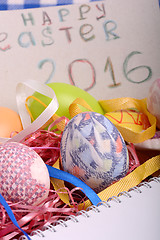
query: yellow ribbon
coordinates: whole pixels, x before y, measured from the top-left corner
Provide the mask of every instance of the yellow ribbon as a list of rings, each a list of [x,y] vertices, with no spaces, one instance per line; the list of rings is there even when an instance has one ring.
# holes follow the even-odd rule
[[[156,131],[156,117],[149,113],[146,106],[146,99],[139,100],[137,99],[131,98],[127,97],[129,98],[120,98],[108,100],[99,100],[99,102],[105,113],[104,117],[105,116],[107,117],[106,113],[110,112],[114,112],[120,110],[136,109],[140,112],[144,113],[147,116],[151,126],[149,127],[145,130],[141,132],[137,132],[132,129],[129,129],[125,126],[114,122],[114,124],[120,132],[122,135],[125,141],[135,143],[145,142],[144,141],[153,137]],[[86,111],[93,111],[91,107],[86,103],[86,101],[81,98],[76,98],[73,102],[69,107],[69,111],[71,118],[80,113]],[[43,126],[43,128],[47,127],[51,122],[59,118],[58,114],[54,114],[50,120]],[[63,131],[65,126],[65,121],[61,121],[61,122],[57,124],[57,128],[61,131]],[[45,107],[47,107],[44,103],[37,98],[33,96],[29,96],[26,100],[26,101],[27,102],[29,98],[32,98],[37,101]],[[33,122],[34,119],[26,103],[26,106],[27,110],[29,113]]]
[[[99,102],[101,106],[105,112],[112,112],[120,110],[136,109],[143,113],[147,116],[151,126],[142,132],[138,133],[136,132],[116,124],[115,125],[119,130],[126,141],[134,143],[142,142],[154,136],[156,129],[156,119],[153,115],[149,113],[146,107],[146,99],[139,100],[132,98],[117,98],[119,99],[105,100],[100,100]],[[152,158],[147,161],[135,169],[135,170],[119,181],[113,184],[98,194],[102,201],[106,201],[110,197],[118,195],[118,193],[123,191],[127,191],[131,188],[138,185],[142,181],[152,174],[160,169],[160,155]],[[69,107],[69,111],[71,118],[83,111],[93,111],[91,107],[81,98],[77,98]],[[56,191],[60,189],[65,187],[64,181],[52,178],[51,177],[51,181]],[[69,195],[67,193],[58,193],[62,201],[67,204],[70,205]],[[88,199],[84,204],[79,205],[79,210],[86,208],[92,204]],[[65,126],[61,121],[58,126],[59,130],[63,131]],[[60,117],[56,114],[54,114],[51,119],[51,121],[55,120]],[[53,167],[59,168],[59,159]],[[44,103],[40,102],[44,107]],[[30,96],[26,101],[31,97],[34,96]],[[29,112],[31,110],[27,109]],[[37,100],[39,99],[34,99]],[[30,115],[31,117],[31,112]]]
[[[148,160],[144,163],[138,167],[132,172],[117,182],[113,184],[99,193],[98,195],[102,201],[107,201],[110,197],[115,196],[117,196],[120,192],[127,191],[131,188],[138,185],[140,183],[148,177],[160,169],[160,155],[158,155]],[[61,188],[65,187],[64,181],[52,178],[51,177],[51,181],[56,191],[58,191],[60,187]],[[70,205],[69,198],[68,194],[58,193],[62,201],[67,204]],[[90,206],[91,206],[91,202],[88,200],[84,202],[85,203],[79,205],[78,208],[79,210],[84,209],[85,209]],[[59,169],[60,169],[59,163],[59,159],[54,166],[55,167]]]
[[[98,195],[102,200],[103,201],[107,201],[108,199],[109,198],[113,196],[117,196],[120,192],[127,191],[131,188],[138,185],[140,183],[148,177],[160,169],[160,155],[158,155],[148,160],[144,163],[138,167],[132,172],[117,182],[107,188],[98,194]],[[88,199],[85,203],[85,208],[86,208],[91,205],[90,201]],[[80,209],[84,206],[80,205],[79,208]]]
[[[70,201],[69,196],[67,193],[67,189],[66,191],[64,188],[65,188],[65,185],[63,180],[56,179],[54,178],[50,178],[51,182],[54,187],[55,191],[57,191],[58,194],[61,200],[65,203],[69,205],[70,205]],[[58,169],[60,169],[59,160],[57,160],[55,164],[52,166]],[[65,194],[58,191],[61,189],[63,189],[65,190],[62,191],[64,192],[65,191],[66,193]]]
[[[78,99],[75,99],[69,107],[69,111],[71,118],[72,118],[78,114],[83,112],[84,111],[89,111],[87,110],[92,111],[93,111],[91,107],[86,103],[86,101],[81,98],[76,98]],[[83,111],[82,108],[78,107],[80,106],[84,108]]]

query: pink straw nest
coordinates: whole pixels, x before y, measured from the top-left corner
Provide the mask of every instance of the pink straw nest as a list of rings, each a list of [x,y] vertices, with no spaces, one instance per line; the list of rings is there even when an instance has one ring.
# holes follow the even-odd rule
[[[39,229],[46,226],[50,224],[54,224],[58,221],[56,220],[65,219],[67,216],[74,215],[78,212],[78,202],[80,203],[84,201],[80,195],[75,193],[80,188],[75,188],[71,191],[65,188],[58,191],[50,190],[49,196],[42,202],[38,206],[30,205],[25,205],[21,202],[15,203],[7,202],[12,210],[20,227],[27,233],[29,234],[33,231]],[[21,233],[11,221],[2,205],[0,205],[0,239],[7,240],[11,239],[16,236],[16,237],[20,237]],[[70,198],[70,202],[71,206],[63,203],[58,194],[59,193],[68,194]]]
[[[66,126],[69,120],[65,117],[61,117],[59,118],[49,125],[48,130],[38,130],[35,132],[29,135],[24,139],[20,142],[22,143],[33,149],[42,158],[45,163],[51,166],[57,161],[60,155],[60,145],[62,134],[63,132],[56,128],[55,129],[56,124],[60,123],[61,121],[65,121],[65,126]]]
[[[24,205],[23,202],[11,203],[13,202],[7,202],[12,210],[20,227],[28,234],[35,230],[40,229],[50,224],[54,224],[58,221],[56,220],[65,219],[67,216],[74,215],[78,212],[78,205],[85,202],[86,198],[83,194],[81,194],[80,188],[75,188],[71,190],[67,188],[59,189],[59,191],[54,191],[52,184],[49,192],[49,196],[42,202],[38,206],[30,205]],[[49,126],[48,130],[39,130],[26,137],[21,143],[25,144],[33,149],[38,153],[45,163],[51,166],[59,159],[60,155],[60,144],[62,135],[62,131],[60,131],[56,128],[52,128],[58,123],[64,119],[66,125],[69,120],[67,118],[63,117],[55,121]],[[0,239],[7,240],[17,237],[18,238],[21,234],[20,229],[19,231],[11,221],[2,205],[0,205]],[[133,144],[127,145],[129,156],[129,173],[139,166],[139,161]],[[70,201],[70,206],[64,203],[59,197],[58,193],[68,194]]]

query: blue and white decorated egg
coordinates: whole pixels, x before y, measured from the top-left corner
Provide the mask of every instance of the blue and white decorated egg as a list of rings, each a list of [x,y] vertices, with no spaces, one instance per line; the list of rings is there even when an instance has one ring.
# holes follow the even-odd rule
[[[125,143],[120,133],[116,127],[104,116],[98,113],[92,112],[84,112],[77,115],[71,119],[65,128],[62,135],[60,151],[61,155],[61,161],[63,170],[72,174],[80,179],[93,189],[97,193],[103,190],[114,182],[125,176],[128,170],[129,166],[129,161],[127,148]]]

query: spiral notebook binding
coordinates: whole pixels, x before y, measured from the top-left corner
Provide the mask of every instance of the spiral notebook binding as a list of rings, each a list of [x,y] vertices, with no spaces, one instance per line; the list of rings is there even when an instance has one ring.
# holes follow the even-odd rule
[[[84,217],[88,218],[90,217],[89,212],[92,211],[98,213],[102,212],[101,211],[99,208],[99,206],[103,205],[105,207],[110,208],[111,206],[110,202],[114,200],[117,204],[122,202],[120,198],[122,195],[128,198],[132,198],[132,196],[131,192],[134,191],[139,194],[143,193],[141,192],[143,191],[139,188],[142,186],[146,187],[147,188],[152,188],[151,183],[152,182],[160,183],[160,176],[156,177],[154,177],[148,180],[148,182],[143,182],[139,184],[139,185],[132,188],[131,188],[127,191],[120,192],[117,196],[113,196],[106,201],[99,202],[97,206],[93,205],[89,207],[85,210],[82,210],[77,213],[75,217],[74,215],[69,216],[64,220],[58,220],[55,224],[51,224],[45,227],[41,230],[39,230],[39,229],[32,232],[31,236],[35,235],[42,238],[45,237],[45,231],[47,230],[52,232],[56,232],[56,225],[60,224],[63,227],[68,227],[67,225],[67,221],[70,220],[74,222],[75,224],[79,222],[78,218],[76,218],[80,215],[82,215]],[[24,235],[20,237],[19,240],[25,240],[27,239]]]

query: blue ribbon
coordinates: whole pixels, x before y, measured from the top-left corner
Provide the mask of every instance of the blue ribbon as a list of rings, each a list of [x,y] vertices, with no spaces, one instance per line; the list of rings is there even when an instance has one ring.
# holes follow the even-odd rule
[[[22,230],[24,229],[21,229],[12,211],[8,204],[2,195],[0,193],[0,202],[4,207],[9,216],[11,220],[17,228],[19,228],[22,232],[28,239],[28,240],[32,240],[31,239],[25,231]]]
[[[68,173],[61,170],[60,170],[48,165],[46,165],[48,169],[50,177],[52,177],[58,179],[63,180],[73,184],[74,186],[79,187],[80,187],[85,194],[92,203],[93,205],[97,205],[101,200],[98,196],[89,186],[79,179],[71,174]]]
[[[62,180],[66,181],[73,184],[74,186],[79,187],[80,187],[85,194],[92,203],[93,205],[97,205],[101,200],[95,192],[87,185],[79,179],[76,177],[68,173],[61,170],[60,170],[48,165],[46,165],[49,172],[50,177],[51,177]],[[23,234],[27,237],[28,240],[32,240],[31,239],[26,232],[21,229],[11,209],[6,201],[2,195],[0,193],[0,205],[1,203],[4,207],[8,215],[15,226],[21,230]]]

